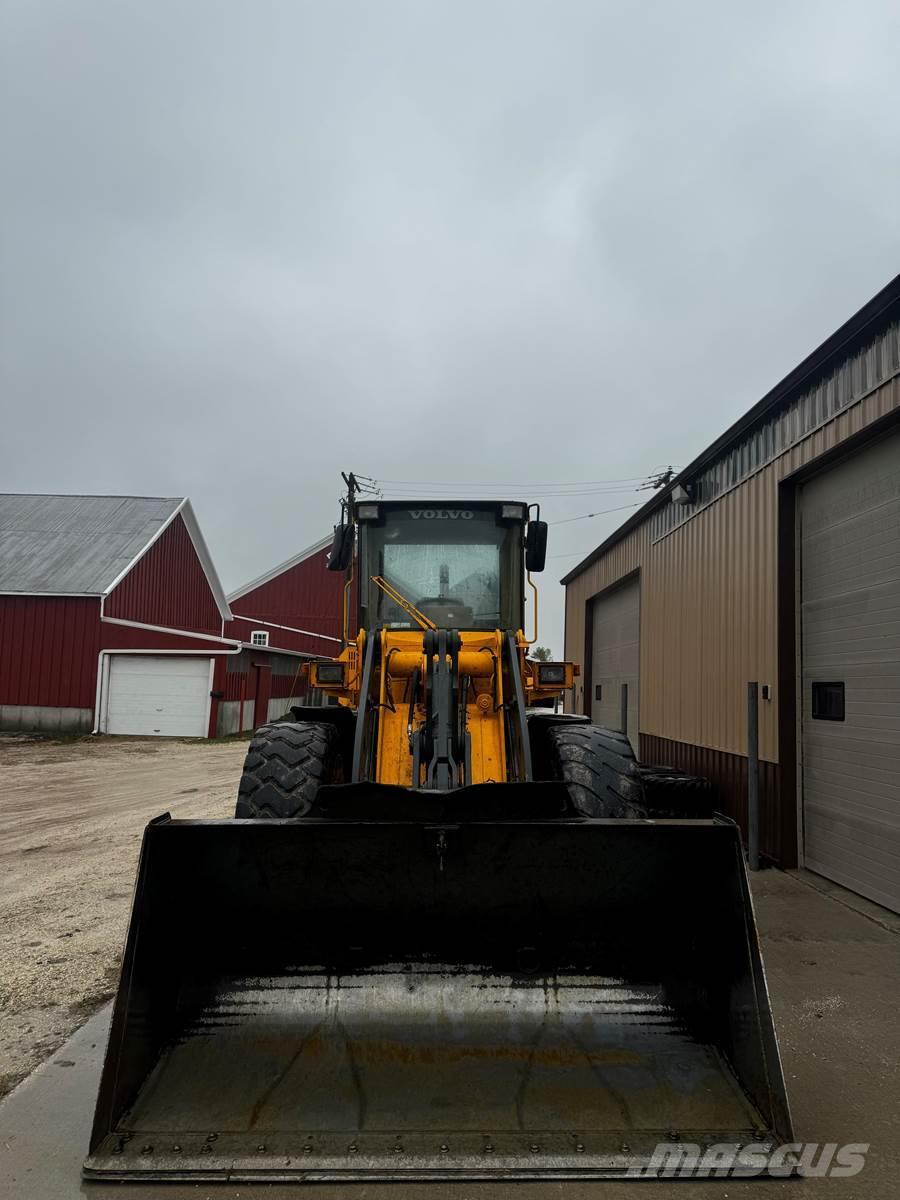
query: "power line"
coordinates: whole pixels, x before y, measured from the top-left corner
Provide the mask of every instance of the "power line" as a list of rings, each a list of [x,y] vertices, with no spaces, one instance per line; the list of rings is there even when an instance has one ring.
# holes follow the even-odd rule
[[[524,483],[530,486],[582,486],[602,484],[641,482],[647,478],[647,473],[637,476],[613,479],[578,481],[568,480],[552,481],[516,480],[503,482],[478,480],[474,481],[459,480],[455,481],[447,481],[439,486],[517,486]],[[430,486],[434,484],[435,480],[396,480],[380,478],[376,481],[381,484],[399,485]],[[360,479],[365,477],[356,476]]]
[[[619,495],[636,492],[641,489],[635,484],[620,486],[610,484],[591,487],[549,488],[531,484],[510,484],[493,487],[475,484],[468,485],[432,483],[426,488],[429,497],[444,496],[465,499],[505,499],[520,494],[531,498],[562,499],[587,495]],[[410,498],[420,498],[426,485],[391,486],[383,483],[378,489],[382,493],[399,499]]]
[[[660,481],[665,482],[667,473],[671,477],[672,467],[666,467],[648,475],[606,480],[576,481],[569,480],[551,481],[464,481],[458,480],[441,482],[420,480],[370,480],[370,486],[384,496],[385,489],[397,499],[417,498],[421,495],[420,488],[427,487],[431,497],[441,492],[449,498],[473,498],[474,489],[485,489],[485,499],[502,498],[519,491],[531,497],[546,500],[595,495],[614,495],[660,487]]]
[[[591,518],[642,506],[642,502],[635,502],[635,503],[593,513],[584,514],[579,516],[564,519],[555,521],[548,523],[555,525],[577,521]]]

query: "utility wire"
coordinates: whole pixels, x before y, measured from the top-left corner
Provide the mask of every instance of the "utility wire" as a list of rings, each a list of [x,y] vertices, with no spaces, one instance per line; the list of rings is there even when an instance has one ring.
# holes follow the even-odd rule
[[[497,487],[520,486],[545,486],[552,487],[575,486],[591,486],[601,484],[628,483],[641,483],[649,477],[645,474],[640,476],[602,480],[575,481],[571,480],[547,481],[519,480],[500,482],[495,480],[487,481],[447,481],[437,486],[492,486]],[[378,479],[378,484],[386,485],[434,486],[435,480],[402,480]],[[364,478],[357,475],[358,479]]]
[[[593,513],[590,513],[551,522],[549,524],[555,525],[587,519],[642,506],[642,502],[635,502],[635,503]]]
[[[607,480],[538,482],[532,481],[510,481],[499,483],[495,481],[457,481],[438,483],[434,481],[384,480],[370,481],[372,489],[383,496],[385,489],[398,499],[419,498],[421,487],[427,487],[431,496],[441,492],[448,498],[472,499],[474,489],[486,489],[485,499],[501,498],[520,491],[532,497],[546,500],[595,495],[614,495],[658,488],[671,478],[673,467],[667,467],[649,475]]]

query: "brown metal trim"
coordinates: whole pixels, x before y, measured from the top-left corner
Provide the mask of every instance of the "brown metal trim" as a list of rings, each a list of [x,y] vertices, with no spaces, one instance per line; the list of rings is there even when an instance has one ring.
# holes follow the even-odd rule
[[[778,719],[778,753],[780,769],[779,825],[784,858],[782,866],[797,866],[797,806],[798,800],[796,782],[797,759],[796,748],[796,616],[797,606],[796,583],[796,487],[783,480],[778,489],[776,588]]]
[[[584,715],[590,718],[592,714],[593,673],[593,605],[594,597],[592,596],[585,601],[584,626],[584,650],[582,711]]]
[[[710,779],[718,789],[717,805],[719,810],[737,822],[746,842],[748,777],[746,756],[680,742],[644,733],[639,733],[640,759],[643,763],[668,766]],[[790,865],[790,848],[782,842],[780,764],[759,760],[760,852],[764,859],[779,866]]]

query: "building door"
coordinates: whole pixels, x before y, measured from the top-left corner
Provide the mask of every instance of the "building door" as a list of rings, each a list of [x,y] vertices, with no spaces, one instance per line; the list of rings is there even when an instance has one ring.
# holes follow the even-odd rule
[[[639,736],[639,650],[640,585],[639,576],[598,596],[593,602],[592,637],[591,712],[593,722],[613,729],[620,729],[626,732],[637,755]]]
[[[256,683],[254,721],[257,728],[268,722],[271,692],[271,665],[267,663],[253,662],[256,674]]]
[[[807,867],[895,911],[900,909],[900,586],[900,434],[877,442],[804,485],[800,499],[801,582],[802,774],[804,863]]]
[[[106,710],[105,733],[122,735],[207,737],[208,729],[211,679],[211,659],[174,656],[112,654],[110,658]]]

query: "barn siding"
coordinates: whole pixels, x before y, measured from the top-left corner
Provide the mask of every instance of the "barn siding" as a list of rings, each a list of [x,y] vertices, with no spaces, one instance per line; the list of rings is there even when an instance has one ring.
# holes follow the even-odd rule
[[[118,618],[218,635],[221,628],[221,614],[187,529],[181,516],[177,516],[157,540],[108,596],[104,606],[105,615]]]
[[[337,654],[340,648],[338,640],[341,636],[344,578],[342,574],[328,571],[326,567],[328,549],[317,552],[231,602],[232,613],[243,618],[226,624],[227,636],[247,642],[254,627],[267,628],[264,622],[272,623],[268,628],[270,646],[308,654],[330,656]],[[278,624],[326,636],[312,637],[276,628]]]
[[[72,708],[92,708],[94,703],[100,642],[99,600],[94,598],[25,596],[0,596],[0,705]]]

